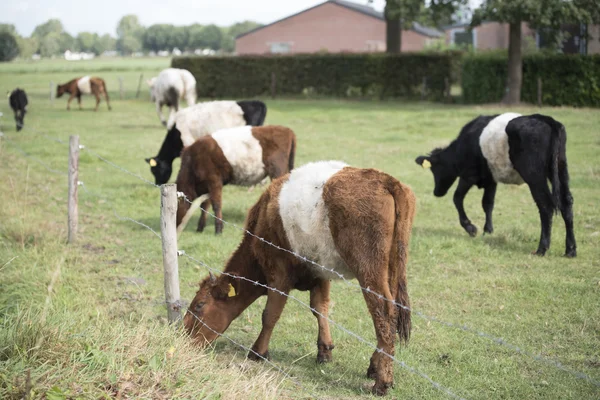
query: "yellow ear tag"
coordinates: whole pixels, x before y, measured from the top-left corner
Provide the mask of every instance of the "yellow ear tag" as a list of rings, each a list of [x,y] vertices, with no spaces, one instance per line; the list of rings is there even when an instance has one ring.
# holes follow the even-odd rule
[[[426,169],[427,169],[431,168],[431,164],[429,160],[424,160],[422,164],[422,167]]]
[[[156,160],[154,159],[150,159],[149,163],[151,167],[155,167],[157,164]]]
[[[231,283],[229,283],[229,288],[228,297],[234,297],[236,296],[236,292],[234,287],[233,287]]]

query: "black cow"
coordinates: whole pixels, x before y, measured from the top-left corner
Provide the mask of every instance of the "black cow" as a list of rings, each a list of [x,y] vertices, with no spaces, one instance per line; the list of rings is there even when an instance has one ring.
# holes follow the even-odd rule
[[[482,204],[486,217],[484,233],[493,233],[492,214],[497,183],[519,184],[527,183],[539,210],[542,228],[540,242],[535,254],[543,256],[550,246],[552,218],[554,212],[560,211],[566,225],[566,257],[576,257],[576,245],[573,228],[572,196],[569,189],[569,179],[566,155],[566,132],[563,125],[549,116],[540,115],[520,116],[516,114],[508,113],[497,116],[479,116],[464,126],[459,135],[448,147],[435,149],[427,156],[416,157],[416,163],[426,168],[431,168],[435,182],[434,195],[438,197],[444,196],[458,177],[460,181],[454,194],[454,203],[458,211],[461,226],[472,236],[476,235],[477,229],[468,218],[463,207],[463,201],[470,188],[475,185],[484,189]],[[552,183],[552,191],[548,188],[547,179]]]
[[[28,104],[28,100],[25,91],[19,88],[15,88],[9,95],[9,100],[10,106],[14,112],[15,119],[16,123],[16,130],[20,131],[24,125],[24,117],[26,113],[26,108]]]
[[[166,184],[172,173],[172,164],[174,159],[179,157],[183,148],[190,145],[200,137],[211,134],[218,130],[246,125],[261,126],[264,122],[267,110],[265,104],[260,101],[215,101],[211,102],[200,103],[177,112],[175,125],[169,129],[157,156],[145,159],[150,166],[157,185]]]

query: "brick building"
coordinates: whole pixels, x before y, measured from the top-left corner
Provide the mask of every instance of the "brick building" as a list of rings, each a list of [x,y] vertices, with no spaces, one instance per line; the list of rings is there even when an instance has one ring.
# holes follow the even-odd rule
[[[368,6],[341,0],[330,0],[300,12],[251,31],[236,37],[236,53],[241,55],[245,54],[300,53],[312,53],[321,51],[334,52],[382,52],[386,50],[386,22],[382,12],[379,12]],[[443,39],[443,33],[435,29],[422,26],[414,22],[412,29],[403,30],[401,47],[403,51],[419,51],[424,49],[427,44],[435,40]]]
[[[505,23],[500,23],[491,21],[487,21],[469,31],[469,24],[460,24],[449,26],[444,29],[447,44],[467,44],[472,46],[476,50],[484,50],[507,49],[509,41],[509,25]],[[569,54],[577,53],[586,54],[595,54],[600,53],[600,26],[591,24],[588,28],[584,25],[564,25],[563,30],[569,33],[569,37],[563,44],[563,52]],[[542,48],[547,45],[544,41],[543,35],[538,35],[536,31],[530,28],[527,23],[522,22],[522,34],[524,46],[528,43],[537,48]],[[588,39],[583,39],[586,28],[591,37]]]

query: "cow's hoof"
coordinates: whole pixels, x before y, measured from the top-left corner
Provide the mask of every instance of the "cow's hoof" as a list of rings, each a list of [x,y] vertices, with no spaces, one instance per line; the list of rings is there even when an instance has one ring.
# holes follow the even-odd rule
[[[371,361],[366,374],[367,378],[372,379],[377,379],[377,373],[372,361]]]
[[[269,352],[267,350],[264,354],[260,354],[253,350],[252,350],[248,352],[247,358],[250,360],[259,362],[260,361],[270,360]]]
[[[386,395],[389,388],[393,386],[391,382],[376,382],[372,389],[372,393],[375,395],[382,396]]]
[[[329,345],[324,344],[320,343],[317,343],[318,349],[317,362],[320,363],[324,363],[331,362],[332,360],[332,351],[335,347],[333,344]]]
[[[577,253],[576,248],[570,248],[572,249],[567,249],[565,254],[564,256],[568,258],[573,258],[577,256]]]
[[[484,228],[484,234],[492,234],[494,230],[493,231],[493,226],[491,226],[485,225]]]
[[[475,225],[470,224],[466,226],[465,229],[470,236],[472,237],[476,237],[477,233],[477,229]]]
[[[542,250],[538,249],[537,251],[530,253],[533,255],[539,256],[541,257],[545,256],[545,254],[546,250]]]

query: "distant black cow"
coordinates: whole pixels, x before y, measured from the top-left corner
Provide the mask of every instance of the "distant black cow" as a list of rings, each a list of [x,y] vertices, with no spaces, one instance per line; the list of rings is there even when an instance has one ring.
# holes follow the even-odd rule
[[[463,201],[468,191],[473,185],[484,189],[482,204],[486,217],[484,233],[493,233],[492,214],[497,183],[516,184],[527,183],[539,210],[542,228],[540,242],[535,254],[543,256],[550,246],[552,214],[560,210],[566,225],[566,257],[576,257],[576,245],[573,228],[572,196],[569,189],[569,180],[566,155],[566,131],[562,124],[550,117],[538,114],[527,116],[511,113],[496,116],[479,116],[464,126],[459,135],[448,147],[435,149],[427,156],[418,156],[416,163],[432,170],[435,182],[434,195],[438,197],[444,196],[458,177],[460,181],[454,194],[454,203],[458,211],[461,226],[472,236],[476,235],[477,229],[468,218],[463,207]],[[547,179],[552,183],[552,191],[548,188]]]
[[[20,131],[24,125],[24,117],[26,113],[26,108],[28,104],[28,100],[25,91],[19,88],[16,88],[10,93],[9,98],[10,107],[13,109],[16,123],[16,127],[17,131]]]
[[[267,110],[266,106],[262,101],[216,101],[199,103],[177,112],[174,121],[174,125],[168,127],[168,131],[157,156],[144,159],[150,166],[157,185],[166,184],[172,173],[172,165],[175,158],[179,157],[184,147],[190,146],[194,141],[203,136],[208,135],[222,129],[248,125],[255,126],[261,126],[264,122]]]

